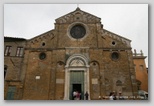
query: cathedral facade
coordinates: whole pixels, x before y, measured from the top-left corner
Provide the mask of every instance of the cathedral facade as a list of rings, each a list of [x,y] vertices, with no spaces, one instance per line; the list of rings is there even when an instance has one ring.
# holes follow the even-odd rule
[[[12,52],[9,48],[5,48],[5,52],[4,67],[6,71],[4,87],[4,99],[35,100],[73,100],[73,91],[78,91],[81,95],[81,99],[84,100],[85,98],[84,94],[87,92],[89,93],[89,100],[97,100],[101,97],[105,96],[109,96],[109,93],[113,91],[117,92],[122,92],[123,95],[128,96],[137,96],[137,90],[136,77],[134,67],[132,49],[130,44],[131,40],[128,39],[104,29],[100,18],[84,11],[78,8],[76,10],[61,17],[55,20],[55,27],[54,29],[40,35],[28,40],[22,39],[16,41],[15,39],[11,41],[15,43],[10,46],[11,48],[14,44],[19,48],[15,54],[10,54]],[[5,41],[5,47],[9,47],[10,41]],[[7,52],[9,52],[8,56]]]

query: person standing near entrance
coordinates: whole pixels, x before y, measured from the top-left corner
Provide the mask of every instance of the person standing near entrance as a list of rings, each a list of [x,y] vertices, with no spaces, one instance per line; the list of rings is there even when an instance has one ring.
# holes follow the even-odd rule
[[[109,100],[114,100],[114,94],[115,93],[111,92],[110,91]]]
[[[87,91],[86,91],[85,95],[85,99],[88,100],[89,95]]]
[[[80,92],[78,90],[76,93],[76,100],[80,100]]]
[[[76,98],[77,93],[76,90],[74,90],[73,95],[73,100],[77,99]]]
[[[120,100],[124,100],[124,97],[122,96],[122,92],[119,92],[119,96],[118,99]]]

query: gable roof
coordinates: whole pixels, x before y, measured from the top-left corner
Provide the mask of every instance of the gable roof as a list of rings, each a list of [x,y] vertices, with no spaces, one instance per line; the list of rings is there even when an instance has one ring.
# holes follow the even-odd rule
[[[100,22],[101,18],[98,17],[87,12],[83,11],[78,7],[77,6],[76,10],[65,15],[60,17],[55,20],[57,24],[58,23],[70,23],[77,20],[79,21],[80,19],[78,18],[81,18],[80,15],[81,17],[82,15],[82,19],[80,20],[85,21],[87,21],[83,19],[87,18],[85,19],[87,19],[88,22],[92,22],[96,23]]]
[[[129,41],[127,42],[131,42],[131,40],[119,35],[105,29],[103,29],[104,33],[109,33],[113,35],[111,35],[114,39],[114,36],[116,36],[123,39],[124,40]]]

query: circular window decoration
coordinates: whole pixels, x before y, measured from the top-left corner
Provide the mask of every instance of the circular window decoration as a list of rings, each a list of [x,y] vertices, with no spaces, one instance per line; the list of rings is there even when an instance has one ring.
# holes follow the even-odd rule
[[[45,43],[43,41],[42,46],[45,46]]]
[[[116,44],[115,41],[112,41],[112,45],[115,45]]]
[[[119,53],[115,52],[113,52],[111,56],[112,58],[112,60],[118,60],[119,58]]]
[[[78,39],[83,38],[85,36],[86,32],[85,28],[81,25],[79,24],[74,26],[73,26],[70,31],[70,34],[73,38]]]
[[[46,58],[46,54],[44,53],[40,53],[39,57],[41,61],[42,60]]]

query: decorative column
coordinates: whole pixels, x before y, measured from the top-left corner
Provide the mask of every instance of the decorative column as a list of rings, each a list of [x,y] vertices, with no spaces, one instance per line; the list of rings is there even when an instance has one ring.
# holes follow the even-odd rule
[[[89,66],[88,66],[86,71],[87,75],[87,85],[86,89],[88,90],[89,96],[89,101],[90,99],[90,87],[89,74]]]
[[[68,68],[65,68],[65,86],[64,91],[65,89],[64,96],[64,100],[69,100],[69,95],[68,94],[69,90],[68,92],[69,88],[68,90],[69,85],[68,78],[69,80],[68,76],[69,77],[68,75],[69,71],[68,73]]]

